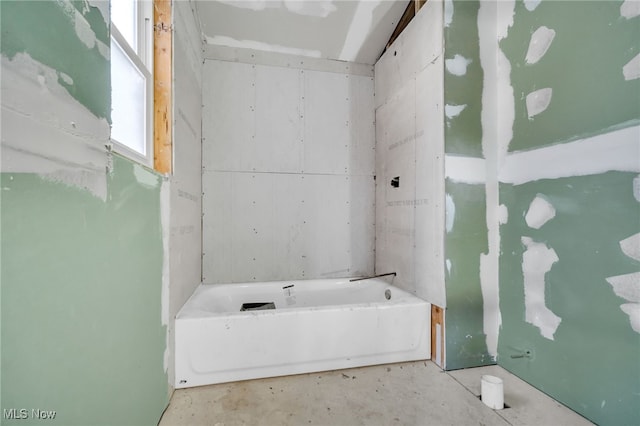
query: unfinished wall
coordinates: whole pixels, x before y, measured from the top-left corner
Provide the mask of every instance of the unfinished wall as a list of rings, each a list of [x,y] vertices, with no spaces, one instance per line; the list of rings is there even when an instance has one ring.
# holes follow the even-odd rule
[[[375,65],[376,134],[376,273],[398,272],[393,283],[436,305],[445,306],[443,241],[444,227],[444,197],[443,112],[442,1],[429,1]],[[399,177],[399,187],[390,184]]]
[[[174,383],[173,376],[173,335],[175,315],[193,292],[195,288],[201,281],[202,260],[201,195],[201,148],[202,72],[202,37],[197,16],[196,3],[189,1],[175,1],[173,5],[173,17],[174,29],[173,34],[174,96],[173,115],[174,123],[173,146],[173,171],[170,181],[169,196],[164,196],[164,208],[169,210],[170,236],[167,242],[169,258],[169,270],[165,272],[165,289],[168,293],[163,300],[168,330],[168,361],[169,383]]]
[[[208,46],[203,71],[203,278],[205,283],[261,281],[372,275],[374,256],[374,116],[372,67],[350,63],[297,57],[248,50]]]
[[[444,111],[445,117],[446,231],[445,242],[447,305],[445,326],[446,332],[446,369],[453,369],[471,367],[495,363],[498,328],[496,321],[497,315],[497,303],[492,303],[492,294],[497,295],[497,251],[490,249],[490,236],[488,224],[491,219],[491,193],[497,198],[497,188],[491,190],[486,168],[491,145],[495,144],[495,140],[487,135],[490,129],[483,125],[483,110],[490,107],[483,100],[485,62],[481,62],[480,39],[487,26],[495,25],[495,21],[485,22],[487,17],[479,18],[480,3],[476,1],[460,1],[454,0],[445,2],[444,36],[445,62],[444,82],[445,104]],[[495,277],[489,274],[491,261],[495,261]]]
[[[109,143],[110,92],[108,2],[0,2],[2,71],[2,173],[0,177],[1,281],[1,380],[3,424],[40,424],[31,409],[57,412],[49,424],[156,424],[168,400],[167,381],[162,355],[165,348],[165,328],[161,323],[161,297],[163,250],[160,210],[161,177],[117,155],[109,155],[105,145]],[[21,419],[19,410],[11,421],[5,413],[25,408],[28,418]]]
[[[504,3],[509,30],[499,47],[510,73],[498,79],[512,90],[502,91],[501,105],[512,106],[500,112],[513,131],[499,169],[500,198],[505,214],[500,230],[500,307],[503,319],[498,348],[498,363],[598,424],[640,424],[640,363],[640,309],[640,222],[640,159],[640,43],[640,10],[637,2],[544,2]]]

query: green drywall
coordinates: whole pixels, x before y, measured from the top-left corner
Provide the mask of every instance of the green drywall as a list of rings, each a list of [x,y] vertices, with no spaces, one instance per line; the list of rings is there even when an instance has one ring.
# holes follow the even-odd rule
[[[510,151],[526,150],[577,139],[640,123],[640,79],[625,81],[622,68],[640,52],[640,18],[627,19],[621,16],[620,9],[622,1],[602,1],[542,1],[534,11],[526,10],[522,1],[516,2],[514,20],[507,37],[500,42],[501,48],[511,63],[511,81],[514,91],[516,120],[513,126],[513,139],[509,147]],[[525,64],[525,58],[532,33],[541,26],[554,30],[556,34],[546,54],[536,64]],[[528,93],[545,88],[553,88],[551,102],[545,111],[529,119],[525,102]]]
[[[130,161],[116,156],[113,164],[114,170],[108,177],[108,193],[106,203],[83,190],[47,181],[34,174],[1,174],[2,207],[1,211],[2,249],[1,279],[2,283],[1,337],[2,341],[2,409],[31,409],[56,410],[56,418],[46,424],[75,425],[143,425],[156,424],[168,400],[166,375],[163,368],[166,330],[161,324],[160,302],[163,254],[160,215],[160,177],[156,186],[140,184],[134,175],[134,166]],[[31,418],[26,420],[3,420],[3,424],[42,424],[39,420]]]
[[[2,424],[43,424],[42,420],[34,419],[32,410],[56,411],[56,416],[48,424],[75,425],[141,425],[156,424],[168,400],[168,379],[164,369],[166,327],[161,324],[161,307],[163,248],[160,214],[160,177],[117,155],[113,157],[112,172],[90,178],[104,178],[107,189],[106,201],[80,187],[47,180],[34,173],[4,173],[0,175],[0,219],[2,260],[0,264],[1,298],[0,352],[2,360],[0,379]],[[60,81],[75,99],[98,117],[110,119],[110,79],[108,25],[100,11],[83,1],[73,2],[57,1],[0,1],[1,49],[3,57],[11,59],[22,53],[58,72]],[[83,170],[71,170],[68,164],[61,174],[64,179],[81,181]],[[8,419],[12,409],[17,418],[26,415],[26,419]],[[96,38],[103,45],[102,53],[98,50]]]
[[[0,1],[0,26],[1,30],[0,49],[2,55],[12,59],[19,53],[26,53],[35,60],[58,71],[58,82],[77,100],[98,117],[110,120],[111,99],[110,92],[110,71],[108,55],[109,48],[108,25],[97,8],[86,6],[86,2],[50,1]],[[106,58],[98,49],[97,42],[102,43],[106,48]],[[60,73],[64,73],[74,81],[70,85]],[[76,15],[82,15],[88,25],[84,26]],[[96,39],[90,47],[92,37]]]
[[[450,271],[445,272],[447,308],[445,321],[446,351],[446,369],[450,370],[496,363],[487,352],[486,337],[483,331],[483,301],[480,280],[480,255],[488,251],[488,232],[486,224],[486,207],[485,186],[457,183],[447,179],[445,185],[446,195],[452,200],[447,203],[447,231],[445,237],[445,257],[450,263]]]
[[[445,186],[446,194],[454,204],[446,203],[446,217],[454,216],[453,228],[445,234],[445,257],[451,263],[450,271],[445,271],[446,301],[446,369],[456,369],[491,364],[496,362],[487,352],[486,337],[483,331],[483,299],[480,282],[480,255],[488,252],[488,231],[486,221],[486,197],[484,184],[476,185],[460,183],[446,179]],[[479,1],[454,1],[451,22],[444,29],[444,59],[453,59],[457,54],[471,61],[467,66],[466,73],[460,76],[450,73],[445,66],[444,81],[444,99],[446,105],[467,105],[457,117],[445,118],[445,153],[482,158],[482,128],[481,123],[483,74],[479,57],[479,41],[477,20],[479,7]]]
[[[632,192],[636,173],[613,172],[539,180],[517,185],[500,184],[500,201],[508,210],[508,222],[500,227],[501,253],[499,262],[501,327],[498,348],[498,363],[596,423],[605,424],[640,424],[640,335],[632,329],[629,316],[621,310],[621,305],[630,302],[617,296],[606,278],[640,271],[640,263],[623,254],[618,242],[640,232],[640,205]],[[621,16],[621,1],[569,2],[541,2],[534,11],[527,11],[521,2],[516,3],[513,25],[500,45],[511,64],[511,80],[515,97],[515,118],[510,151],[534,149],[600,134],[640,123],[640,79],[625,81],[622,69],[640,50],[640,18],[627,19]],[[552,340],[542,336],[540,330],[525,320],[526,305],[522,267],[524,247],[521,237],[528,237],[554,250],[558,258],[545,277],[545,306],[561,319]],[[524,60],[532,33],[542,25],[554,30],[556,35],[547,52],[536,64],[526,64]],[[528,227],[524,217],[537,193],[554,205],[556,215],[538,230]],[[529,120],[524,98],[529,92],[548,87],[554,89],[549,107]],[[579,142],[573,148],[585,161],[592,155],[586,147],[581,153]],[[532,351],[532,358],[510,358],[526,349]]]
[[[445,117],[445,153],[476,157],[482,157],[482,130],[481,123],[483,75],[479,57],[479,39],[477,21],[479,1],[464,1],[453,1],[453,7],[454,11],[450,25],[444,28],[445,60],[453,59],[456,55],[460,55],[470,61],[464,75],[460,76],[448,72],[445,66],[444,81],[444,105],[456,106],[467,105],[458,116],[450,118]]]
[[[509,222],[501,226],[500,291],[500,308],[503,320],[499,340],[499,364],[598,424],[640,424],[640,335],[631,328],[629,318],[619,307],[627,300],[617,297],[605,278],[640,271],[640,263],[628,257],[620,250],[619,241],[640,232],[640,204],[633,196],[633,181],[637,173],[610,172],[601,175],[544,180],[518,185],[500,185],[500,199],[509,209]],[[544,338],[536,327],[524,321],[525,315],[522,257],[525,248],[520,240],[523,235],[554,249],[559,259],[547,274],[545,280],[545,298],[547,307],[562,319],[552,340]],[[555,207],[556,216],[537,230],[528,227],[524,218],[531,202],[539,193]],[[532,349],[533,359],[512,359],[510,355]]]

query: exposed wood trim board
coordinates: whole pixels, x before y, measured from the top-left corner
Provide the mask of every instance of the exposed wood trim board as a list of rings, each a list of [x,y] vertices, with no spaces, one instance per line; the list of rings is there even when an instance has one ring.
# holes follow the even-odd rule
[[[444,368],[445,363],[444,356],[445,353],[444,348],[445,341],[444,334],[444,309],[438,306],[431,304],[431,360],[441,368]]]
[[[397,38],[403,30],[404,30],[415,15],[416,11],[416,7],[413,1],[410,1],[407,6],[407,7],[390,38],[383,52],[387,50]]]
[[[154,10],[154,139],[154,167],[156,171],[165,174],[171,173],[172,169],[172,50],[172,0],[154,0],[153,6]]]

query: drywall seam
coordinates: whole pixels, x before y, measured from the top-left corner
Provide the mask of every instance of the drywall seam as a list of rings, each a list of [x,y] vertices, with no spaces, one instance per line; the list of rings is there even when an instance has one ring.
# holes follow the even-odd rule
[[[445,177],[455,182],[473,184],[485,184],[487,171],[486,168],[486,160],[481,158],[460,156],[445,154]]]
[[[37,173],[42,177],[86,190],[105,201],[107,192],[107,178],[106,174],[108,158],[106,147],[109,143],[110,128],[106,119],[97,117],[75,99],[58,82],[58,74],[55,70],[32,59],[28,54],[19,53],[11,60],[2,55],[1,97],[2,101],[2,172]]]
[[[445,220],[445,227],[447,233],[451,232],[453,228],[455,219],[455,205],[453,199],[450,194],[446,194],[445,199],[445,213],[446,211]]]
[[[137,182],[143,186],[147,188],[156,188],[160,181],[160,176],[148,170],[140,165],[136,163],[133,170]]]
[[[110,59],[110,49],[102,41],[98,40],[88,21],[84,17],[80,11],[75,8],[70,0],[55,0],[65,13],[74,26],[75,31],[78,38],[87,48],[91,49],[96,48],[103,57],[108,60]]]
[[[339,59],[345,61],[355,61],[362,46],[371,28],[373,20],[373,13],[380,3],[380,0],[371,0],[369,1],[359,2],[347,34]]]
[[[509,183],[517,185],[542,179],[554,179],[563,177],[580,176],[599,174],[611,171],[640,172],[640,126],[635,126],[576,141],[510,154],[499,172],[499,181],[503,183]]]
[[[452,21],[454,12],[454,7],[453,0],[444,0],[444,25],[445,27],[449,27]]]
[[[163,356],[163,366],[166,374],[169,368],[170,351],[169,338],[170,329],[169,325],[170,315],[170,236],[170,215],[171,207],[170,203],[171,199],[171,182],[163,177],[160,190],[160,214],[162,233],[163,261],[162,266],[161,312],[161,324],[165,326],[166,340],[165,348]]]
[[[525,221],[530,228],[539,229],[550,220],[555,217],[556,212],[554,206],[549,202],[539,193],[532,201],[525,216]]]
[[[554,249],[548,247],[545,243],[535,242],[530,237],[522,237],[521,241],[525,245],[526,249],[523,254],[522,268],[524,281],[525,307],[525,321],[539,328],[541,335],[550,340],[554,340],[554,334],[562,320],[546,306],[545,291],[545,276],[551,269],[552,265],[559,260]]]
[[[289,12],[300,15],[325,18],[338,9],[333,3],[333,0],[318,0],[312,1],[290,0],[219,0],[220,3],[237,8],[247,9],[258,12],[268,8],[273,9],[282,8],[283,5]]]
[[[88,5],[97,9],[101,14],[107,26],[110,21],[110,15],[109,11],[110,5],[109,0],[85,0]]]
[[[488,251],[480,255],[480,281],[483,300],[483,330],[486,336],[487,351],[494,359],[497,355],[498,335],[501,323],[501,315],[499,307],[499,257],[500,239],[498,217],[499,203],[497,171],[507,151],[513,135],[513,125],[515,117],[515,102],[510,77],[511,65],[498,44],[502,38],[506,37],[509,27],[513,25],[513,16],[515,12],[515,0],[496,2],[492,0],[481,0],[477,18],[480,64],[483,70],[482,107],[481,115],[482,137],[482,150],[485,161],[485,182],[486,216]]]
[[[240,48],[258,50],[269,52],[278,53],[316,58],[321,58],[321,52],[317,50],[304,49],[267,43],[254,40],[237,40],[228,36],[216,35],[214,37],[206,36],[207,43],[211,45],[217,45],[236,48]]]
[[[498,207],[498,214],[497,212],[498,221],[499,225],[507,224],[509,215],[508,209],[506,205],[502,204],[501,203]]]
[[[316,58],[250,49],[206,44],[204,47],[203,59],[208,60],[216,60],[228,62],[234,62],[305,70],[309,70],[372,77],[374,76],[374,67],[370,65],[352,62],[347,62],[321,58]]]
[[[301,15],[314,17],[325,18],[338,9],[333,3],[333,0],[318,0],[312,1],[290,0],[283,0],[284,5],[290,12]]]

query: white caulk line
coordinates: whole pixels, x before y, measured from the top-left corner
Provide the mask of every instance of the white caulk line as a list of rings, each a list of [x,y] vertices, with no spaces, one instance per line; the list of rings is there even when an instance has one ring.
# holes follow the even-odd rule
[[[512,154],[507,156],[505,163],[499,172],[499,181],[503,183],[521,184],[542,179],[554,179],[564,177],[593,175],[611,171],[640,172],[640,126],[634,126],[585,139]]]

